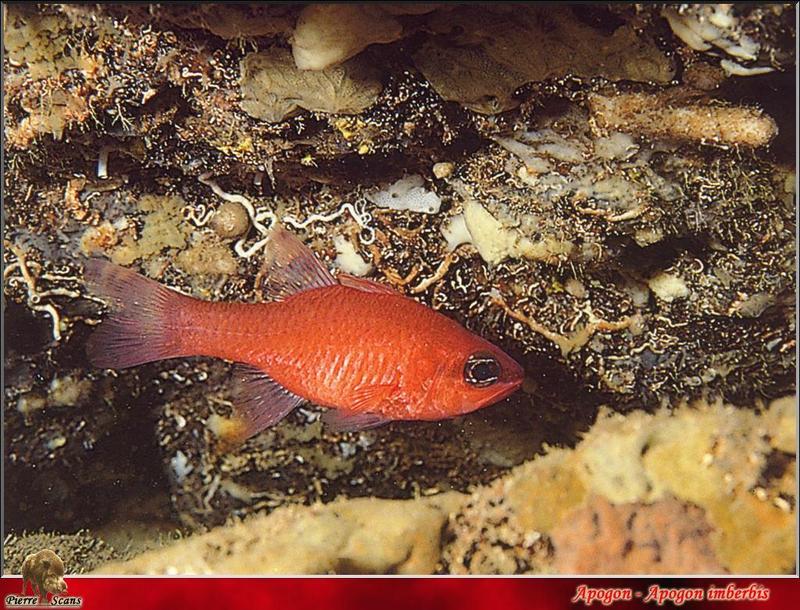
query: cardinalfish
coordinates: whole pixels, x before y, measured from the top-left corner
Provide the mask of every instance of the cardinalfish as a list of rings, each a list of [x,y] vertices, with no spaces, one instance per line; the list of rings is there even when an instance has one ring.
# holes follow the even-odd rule
[[[234,412],[240,425],[237,440],[245,439],[280,421],[304,400],[328,408],[322,419],[335,430],[359,430],[395,420],[438,420],[468,413],[504,398],[520,387],[524,375],[521,366],[495,345],[470,332],[451,319],[385,285],[342,273],[335,277],[298,238],[283,228],[272,230],[265,248],[265,260],[255,283],[264,296],[264,303],[208,302],[183,295],[133,271],[96,258],[86,264],[86,279],[92,290],[109,301],[112,313],[90,337],[86,351],[93,366],[120,369],[163,359],[194,356],[210,356],[237,362]]]

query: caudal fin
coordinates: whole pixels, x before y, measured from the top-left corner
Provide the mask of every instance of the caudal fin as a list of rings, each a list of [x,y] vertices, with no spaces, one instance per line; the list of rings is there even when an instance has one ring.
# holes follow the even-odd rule
[[[178,322],[181,306],[188,298],[159,284],[131,270],[100,259],[92,259],[85,265],[85,278],[87,285],[93,293],[107,301],[112,313],[99,326],[87,342],[86,351],[90,361],[95,367],[120,369],[182,355]]]

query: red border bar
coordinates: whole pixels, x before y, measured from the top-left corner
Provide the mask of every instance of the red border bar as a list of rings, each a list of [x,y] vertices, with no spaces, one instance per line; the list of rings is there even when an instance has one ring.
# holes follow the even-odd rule
[[[582,584],[594,589],[629,588],[641,595],[631,601],[619,601],[606,606],[597,600],[590,606],[595,608],[659,608],[656,602],[643,603],[650,586],[657,585],[664,589],[723,587],[731,583],[741,590],[755,583],[770,589],[769,599],[765,601],[687,601],[679,605],[667,601],[660,607],[735,609],[781,610],[797,606],[800,601],[800,582],[796,579],[571,579],[532,579],[376,578],[157,578],[67,577],[68,595],[81,597],[83,610],[134,610],[189,608],[248,608],[292,610],[330,610],[335,607],[350,610],[420,610],[429,608],[437,610],[491,609],[495,610],[550,609],[584,607],[581,603],[572,601]],[[20,577],[0,578],[4,608],[7,594],[20,595],[22,586]]]

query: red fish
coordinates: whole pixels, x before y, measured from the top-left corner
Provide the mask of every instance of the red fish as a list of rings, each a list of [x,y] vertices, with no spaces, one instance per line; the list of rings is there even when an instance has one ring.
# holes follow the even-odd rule
[[[113,314],[91,336],[86,350],[93,365],[105,368],[124,368],[162,359],[191,356],[212,356],[240,363],[236,405],[244,439],[279,421],[305,399],[330,409],[322,416],[328,425],[340,430],[368,428],[392,420],[437,420],[467,413],[500,400],[516,390],[522,383],[523,369],[499,348],[463,328],[458,323],[380,283],[343,274],[334,277],[304,244],[285,229],[275,229],[267,242],[265,260],[257,282],[268,302],[258,303],[208,302],[185,296],[123,267],[94,258],[86,264],[86,280],[96,293],[110,300]]]

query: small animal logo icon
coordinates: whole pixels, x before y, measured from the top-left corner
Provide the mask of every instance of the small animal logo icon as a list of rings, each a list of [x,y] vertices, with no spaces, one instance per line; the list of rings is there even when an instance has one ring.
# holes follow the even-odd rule
[[[23,562],[21,571],[23,580],[23,586],[22,595],[25,596],[27,585],[30,584],[33,593],[37,595],[39,603],[49,604],[48,594],[56,595],[66,592],[67,586],[64,577],[64,563],[52,549],[45,549],[28,555]]]

